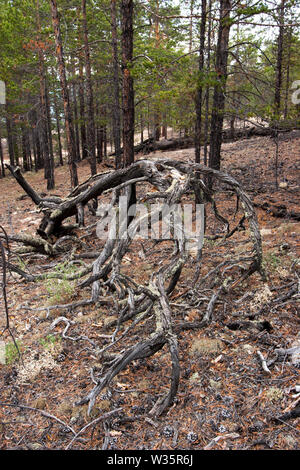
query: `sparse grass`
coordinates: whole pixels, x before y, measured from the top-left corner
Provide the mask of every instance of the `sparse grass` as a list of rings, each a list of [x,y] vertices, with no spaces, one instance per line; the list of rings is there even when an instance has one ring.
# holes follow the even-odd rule
[[[39,342],[45,349],[52,349],[56,346],[60,339],[59,338],[55,336],[50,334],[45,337],[40,339]]]
[[[18,257],[17,260],[17,264],[20,269],[24,271],[26,271],[26,269],[27,265],[25,261],[23,261],[21,257]]]
[[[288,222],[290,223],[285,223],[281,224],[277,231],[278,232],[282,234],[289,234],[295,230],[296,226],[296,224],[294,223]]]
[[[217,244],[217,240],[214,240],[205,238],[204,241],[204,247],[205,245],[209,248],[213,247]]]
[[[6,344],[5,349],[5,354],[6,364],[12,364],[16,362],[19,358],[21,353],[22,347],[22,345],[20,341],[18,340],[16,340],[16,345],[13,341]],[[17,348],[16,346],[17,344]]]
[[[56,266],[55,270],[64,277],[61,279],[51,279],[47,280],[46,285],[47,290],[49,294],[48,305],[55,305],[60,303],[69,301],[72,297],[74,293],[75,287],[75,281],[70,281],[67,279],[68,275],[73,274],[77,271],[76,266],[70,266],[65,263],[62,263]]]
[[[282,262],[282,261],[278,255],[276,253],[272,252],[268,252],[263,256],[263,260],[262,264],[264,269],[269,272],[273,273],[279,267]]]

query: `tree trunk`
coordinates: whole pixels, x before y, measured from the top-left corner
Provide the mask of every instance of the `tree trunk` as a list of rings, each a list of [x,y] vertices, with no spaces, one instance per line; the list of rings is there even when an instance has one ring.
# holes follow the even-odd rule
[[[44,164],[44,176],[47,181],[47,190],[53,189],[55,184],[54,179],[53,150],[51,156],[50,141],[50,137],[48,125],[48,114],[47,98],[46,81],[45,72],[44,57],[40,43],[41,28],[40,19],[39,8],[40,10],[39,0],[36,0],[36,17],[37,25],[38,47],[39,76],[40,80],[40,104],[41,124],[42,144],[43,148]]]
[[[122,0],[121,6],[122,16],[122,63],[123,85],[122,95],[123,97],[123,166],[125,167],[131,165],[134,161],[134,98],[133,79],[131,75],[130,68],[133,56],[133,0]]]
[[[106,123],[103,127],[103,154],[104,158],[107,158],[107,142],[108,144],[107,139],[107,126]],[[106,108],[105,110],[105,117],[106,115]]]
[[[120,151],[121,145],[121,126],[120,103],[119,71],[118,46],[117,23],[117,19],[116,0],[111,0],[111,14],[112,36],[113,63],[113,118],[112,122],[113,126],[113,136],[115,151],[115,165],[116,169],[121,168],[121,155]]]
[[[18,135],[18,131],[16,128],[16,116],[15,116],[12,121],[12,133],[13,139],[12,137],[13,151],[16,165],[19,166],[19,154]]]
[[[45,93],[46,103],[45,101],[46,106],[47,128],[47,132],[49,147],[49,175],[48,180],[47,189],[52,189],[55,187],[54,170],[54,155],[53,150],[52,129],[51,117],[50,108],[50,101],[48,87],[46,79],[45,81]]]
[[[95,148],[95,128],[94,111],[93,94],[91,73],[90,52],[88,40],[87,15],[86,17],[86,0],[82,0],[82,19],[84,39],[85,62],[86,74],[87,103],[88,111],[87,115],[88,119],[88,133],[87,131],[88,139],[88,156],[90,164],[91,170],[91,174],[94,175],[97,173],[96,157]]]
[[[100,164],[103,160],[103,128],[100,124],[100,127],[97,128],[97,159]]]
[[[22,118],[22,126],[21,130],[22,134],[22,148],[23,164],[23,168],[25,172],[31,170],[31,156],[30,143],[28,135],[28,129],[25,122],[24,123],[24,118]]]
[[[189,34],[189,53],[193,52],[192,51],[193,45],[193,17],[195,0],[191,0],[190,5],[190,17]]]
[[[140,143],[142,144],[144,141],[144,124],[143,115],[141,112],[140,121]]]
[[[62,166],[64,165],[63,158],[62,149],[61,136],[60,121],[59,110],[57,100],[56,93],[54,93],[54,106],[56,122],[57,134],[58,139],[59,159],[60,165]]]
[[[88,156],[87,137],[85,121],[85,107],[84,86],[83,63],[82,52],[80,52],[79,57],[79,103],[80,125],[81,147],[82,160],[86,159]],[[81,33],[79,36],[79,42],[82,43],[81,37]]]
[[[204,134],[204,165],[207,165],[208,148],[208,144],[209,138],[208,139],[209,129],[209,107],[210,93],[210,89],[209,84],[206,88],[205,105],[205,111]],[[208,76],[210,72],[210,65],[211,43],[211,39],[212,19],[212,15],[211,10],[212,4],[212,0],[209,0],[208,11],[209,16],[208,17],[208,28],[207,51],[207,60],[206,67]]]
[[[12,125],[11,120],[8,114],[8,106],[6,101],[6,121],[7,137],[8,149],[10,161],[10,163],[13,167],[15,164],[15,159],[13,142],[12,129]]]
[[[279,33],[277,41],[277,56],[276,69],[275,92],[274,98],[275,112],[275,120],[280,120],[281,104],[281,98],[282,76],[283,49],[284,33],[284,18],[285,0],[281,0],[279,18],[280,27],[279,28]]]
[[[214,169],[220,170],[221,156],[222,132],[224,116],[225,102],[225,95],[227,75],[228,48],[230,28],[230,15],[232,4],[231,0],[220,0],[220,19],[218,35],[218,39],[216,57],[216,73],[218,80],[218,82],[214,89],[211,124],[210,150],[209,159],[209,166]]]
[[[51,2],[52,21],[55,34],[56,49],[56,53],[58,65],[64,108],[66,132],[67,147],[68,155],[68,162],[70,170],[72,188],[73,187],[78,185],[78,180],[77,169],[75,161],[76,150],[74,132],[69,97],[69,93],[67,83],[65,65],[60,28],[60,22],[58,14],[57,5],[56,0],[50,0]]]
[[[35,171],[37,171],[43,168],[43,157],[40,138],[40,119],[39,112],[35,111],[34,110],[33,120],[33,124],[34,128],[33,131],[33,135],[34,145],[36,150]]]
[[[73,81],[72,86],[73,103],[74,117],[74,124],[75,138],[76,154],[75,161],[80,161],[80,139],[79,135],[78,116],[77,98],[76,93],[76,86],[74,82]]]
[[[5,172],[4,161],[4,157],[2,145],[2,139],[0,134],[0,156],[1,172],[1,177],[5,177]]]
[[[198,78],[199,82],[197,87],[196,96],[196,114],[195,137],[195,162],[200,164],[201,140],[201,135],[202,113],[202,102],[203,86],[202,84],[204,68],[204,52],[205,40],[206,18],[206,0],[202,0],[201,16],[200,31],[200,38],[199,61],[199,74]]]
[[[290,80],[290,76],[291,56],[292,36],[292,30],[290,26],[288,33],[288,46],[287,44],[288,49],[288,53],[286,71],[286,77],[285,96],[284,115],[284,119],[286,119],[288,115],[289,105],[289,100]]]

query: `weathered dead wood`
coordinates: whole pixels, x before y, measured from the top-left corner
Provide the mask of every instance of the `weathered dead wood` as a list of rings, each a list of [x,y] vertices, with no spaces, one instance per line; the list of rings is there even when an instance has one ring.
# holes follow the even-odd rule
[[[285,206],[287,205],[279,204],[271,204],[267,202],[262,203],[258,203],[254,202],[254,207],[257,207],[265,211],[274,217],[279,218],[286,218],[298,221],[300,221],[300,213],[298,212],[287,210],[289,209]]]
[[[91,422],[86,425],[77,432],[72,439],[65,449],[66,450],[70,449],[75,440],[82,434],[91,426],[95,426],[98,422],[107,420],[119,414],[124,409],[120,408],[119,408],[108,412],[101,416],[95,419]]]
[[[50,201],[46,198],[40,198],[28,183],[24,184],[25,180],[20,173],[20,169],[8,166],[12,174],[25,191],[44,214],[44,217],[38,229],[38,234],[47,240],[52,234],[58,235],[63,221],[68,218],[73,216],[77,216],[80,211],[79,220],[83,221],[83,207],[87,205],[89,201],[97,198],[106,190],[119,186],[131,180],[139,178],[147,177],[149,181],[165,188],[166,184],[160,176],[157,168],[152,162],[140,161],[127,168],[95,176],[93,180],[94,184],[81,187],[79,193],[76,189],[66,199],[55,202]]]
[[[277,417],[272,418],[272,421],[279,422],[280,425],[280,422],[284,422],[289,420],[298,418],[300,415],[300,405],[299,405],[294,408],[294,409],[283,414]]]
[[[267,375],[271,375],[271,371],[269,369],[266,361],[263,355],[260,351],[257,351],[257,354],[261,362],[261,363],[263,370]]]
[[[109,237],[92,265],[86,267],[76,274],[71,274],[68,279],[77,279],[87,277],[77,287],[82,289],[92,285],[91,299],[54,307],[71,310],[83,305],[91,305],[100,302],[100,289],[111,291],[113,304],[118,317],[114,324],[116,328],[111,337],[113,342],[100,351],[104,356],[107,350],[116,346],[142,321],[152,326],[155,321],[152,333],[113,357],[109,364],[104,365],[101,377],[96,380],[95,386],[79,403],[88,403],[90,412],[100,392],[111,383],[112,379],[133,361],[151,356],[167,345],[170,353],[172,365],[172,375],[169,393],[158,400],[151,412],[155,416],[160,416],[173,401],[178,389],[180,370],[179,366],[177,333],[188,328],[203,328],[211,321],[213,312],[226,293],[257,270],[263,277],[261,239],[256,216],[252,203],[240,184],[228,174],[195,164],[165,159],[157,161],[141,160],[126,168],[95,176],[73,190],[66,199],[34,199],[44,216],[39,229],[39,237],[17,236],[13,240],[17,243],[23,242],[32,248],[49,255],[61,253],[60,237],[54,244],[50,241],[53,234],[58,236],[63,228],[62,221],[71,216],[76,216],[80,223],[84,223],[84,207],[92,200],[98,198],[106,192],[113,191],[111,210],[117,201],[116,194],[131,184],[144,184],[146,189],[141,197],[142,201],[153,199],[157,201],[162,199],[168,204],[179,204],[183,198],[197,193],[197,201],[211,207],[213,216],[222,225],[224,242],[245,225],[249,227],[252,239],[253,252],[251,256],[218,264],[217,270],[229,266],[244,263],[242,272],[243,276],[228,283],[225,276],[205,300],[206,307],[198,322],[175,323],[169,298],[178,284],[183,269],[189,257],[186,238],[184,232],[179,239],[174,236],[176,220],[171,223],[171,241],[174,246],[174,251],[165,264],[157,270],[145,284],[139,284],[129,276],[122,273],[121,266],[139,228],[148,214],[132,217],[129,225],[127,216],[121,224],[119,238]],[[240,203],[241,216],[234,229],[218,208],[214,197],[219,188],[228,188]],[[62,317],[57,320],[67,324],[62,336],[72,341],[89,338],[67,336],[67,332],[73,322],[66,317]],[[30,280],[45,279],[49,277],[58,277],[59,273],[31,274]],[[215,183],[214,190],[207,188],[204,182],[209,176]],[[202,283],[207,276],[199,282],[197,287],[201,292]],[[121,325],[128,322],[127,328],[121,331]],[[200,263],[201,251],[198,255],[196,265]],[[23,190],[31,191],[23,184]]]
[[[145,155],[155,151],[167,151],[174,150],[191,148],[195,146],[195,139],[192,135],[187,137],[180,137],[169,139],[164,139],[157,141],[153,138],[147,139],[134,147],[134,151],[136,154],[141,153]],[[238,128],[233,131],[230,129],[224,129],[222,133],[222,142],[233,142],[242,139],[247,139],[258,136],[271,136],[275,133],[272,128],[265,127],[247,126],[248,127]],[[114,152],[109,155],[114,156]],[[121,149],[121,154],[123,153],[123,149]]]
[[[2,403],[1,401],[0,406],[7,407],[23,409],[28,411],[32,411],[40,414],[46,418],[54,420],[65,427],[76,436],[76,433],[72,427],[68,425],[68,424],[57,417],[43,410],[18,403],[17,404],[7,403]],[[20,412],[17,409],[16,412]]]

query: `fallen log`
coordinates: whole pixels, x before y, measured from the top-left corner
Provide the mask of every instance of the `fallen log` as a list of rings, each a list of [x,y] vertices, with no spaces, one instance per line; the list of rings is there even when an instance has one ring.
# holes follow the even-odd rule
[[[134,151],[136,154],[141,153],[145,155],[155,151],[167,151],[190,148],[194,147],[195,143],[194,137],[190,136],[186,137],[180,137],[169,139],[164,139],[157,141],[153,138],[147,139],[134,147]],[[224,143],[233,142],[242,139],[248,139],[255,136],[273,136],[274,132],[273,128],[266,127],[246,126],[248,127],[238,128],[233,131],[230,129],[224,129],[222,133],[222,140]],[[116,154],[111,152],[110,156],[114,156]],[[123,149],[121,149],[121,154],[123,153]]]
[[[300,221],[300,213],[292,210],[290,212],[287,208],[286,205],[280,204],[271,204],[267,202],[262,203],[258,203],[254,202],[254,207],[257,207],[265,211],[274,217],[279,218],[287,218],[292,219],[298,221]]]

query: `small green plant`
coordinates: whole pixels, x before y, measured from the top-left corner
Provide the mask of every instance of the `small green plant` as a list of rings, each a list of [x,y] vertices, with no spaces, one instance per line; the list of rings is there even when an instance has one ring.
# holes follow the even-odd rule
[[[208,248],[211,248],[215,246],[217,242],[217,240],[209,239],[205,238],[204,241],[204,245],[208,246]]]
[[[25,271],[27,266],[25,261],[22,260],[21,257],[18,257],[17,262],[18,267],[24,271]]]
[[[279,267],[281,263],[281,259],[273,252],[269,252],[264,255],[262,264],[264,269],[265,269],[272,272],[273,271],[274,271]]]
[[[13,341],[6,344],[5,349],[5,354],[6,364],[12,364],[18,360],[20,356],[21,352],[22,346],[21,342],[18,340],[16,340],[16,345]]]
[[[49,294],[49,304],[52,305],[67,301],[71,298],[74,292],[75,286],[75,281],[68,280],[69,276],[76,273],[77,269],[74,265],[66,265],[66,263],[63,263],[56,266],[55,270],[61,275],[60,279],[55,278],[49,279],[46,283],[46,287]]]
[[[46,349],[51,349],[57,344],[58,340],[59,339],[55,336],[50,334],[51,335],[47,335],[45,338],[41,338],[39,341],[40,344]]]

